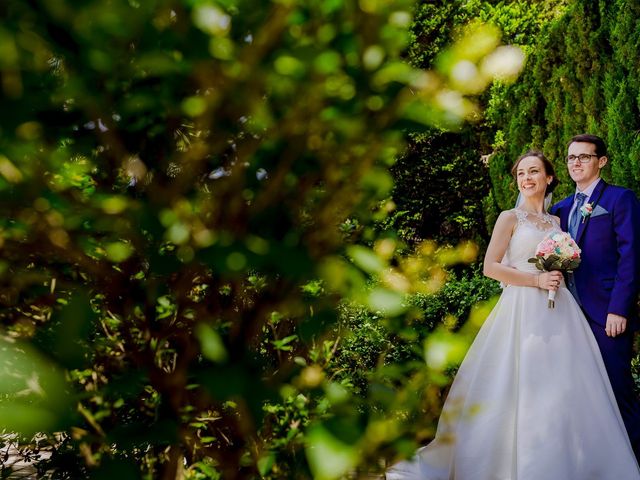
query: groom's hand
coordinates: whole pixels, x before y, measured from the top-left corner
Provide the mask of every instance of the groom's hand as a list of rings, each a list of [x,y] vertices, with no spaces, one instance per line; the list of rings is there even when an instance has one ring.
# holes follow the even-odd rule
[[[626,330],[627,318],[611,313],[607,314],[607,319],[605,329],[607,336],[614,337],[622,333]]]

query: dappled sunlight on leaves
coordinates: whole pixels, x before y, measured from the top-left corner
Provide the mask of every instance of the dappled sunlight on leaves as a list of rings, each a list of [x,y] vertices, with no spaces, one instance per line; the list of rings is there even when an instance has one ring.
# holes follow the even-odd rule
[[[442,368],[458,358],[468,337],[464,328],[436,330],[423,358],[424,337],[433,329],[420,303],[444,290],[455,266],[475,261],[479,248],[469,243],[443,248],[428,240],[411,248],[378,227],[397,206],[388,198],[394,187],[389,168],[404,150],[407,133],[433,127],[453,128],[478,117],[477,96],[496,78],[512,77],[519,69],[514,49],[505,50],[492,26],[476,24],[445,52],[432,72],[417,69],[405,61],[413,3],[403,0],[235,2],[178,0],[158,3],[123,0],[77,4],[64,0],[34,3],[11,0],[0,8],[7,15],[0,29],[0,90],[2,97],[0,140],[0,300],[3,331],[12,340],[0,349],[3,381],[3,425],[25,432],[58,428],[64,435],[59,444],[71,475],[99,478],[158,478],[338,478],[411,447],[412,421],[421,414],[418,439],[426,438],[440,401]],[[477,326],[479,313],[468,322]]]

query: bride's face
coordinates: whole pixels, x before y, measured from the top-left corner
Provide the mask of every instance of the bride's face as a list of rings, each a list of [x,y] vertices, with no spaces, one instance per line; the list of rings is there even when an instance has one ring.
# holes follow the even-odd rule
[[[548,185],[552,180],[553,177],[547,175],[542,160],[534,156],[530,156],[522,159],[517,166],[516,175],[518,188],[522,195],[526,197],[540,196],[544,197]]]

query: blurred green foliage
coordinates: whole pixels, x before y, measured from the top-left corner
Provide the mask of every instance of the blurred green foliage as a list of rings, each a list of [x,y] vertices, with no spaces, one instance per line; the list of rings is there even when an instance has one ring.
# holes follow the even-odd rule
[[[463,239],[472,239],[480,245],[486,243],[488,232],[485,222],[483,202],[491,186],[486,165],[481,161],[477,133],[469,126],[458,132],[432,131],[410,137],[408,147],[405,152],[391,168],[395,181],[392,197],[396,207],[384,222],[386,227],[395,228],[400,236],[408,242],[416,243],[425,238],[434,239],[444,244],[454,244]]]
[[[478,114],[477,95],[506,71],[495,62],[515,51],[502,48],[495,28],[476,23],[448,49],[439,48],[439,64],[427,72],[402,59],[409,48],[413,4],[409,1],[183,0],[133,1],[7,0],[0,5],[0,249],[0,312],[6,344],[5,371],[21,380],[4,384],[0,407],[2,424],[28,435],[37,430],[48,434],[55,452],[43,465],[60,478],[335,478],[366,468],[378,468],[381,459],[410,454],[418,441],[429,438],[441,404],[445,370],[455,365],[486,310],[478,309],[460,341],[451,325],[440,328],[436,348],[455,353],[430,364],[421,309],[409,299],[436,293],[447,280],[447,267],[475,260],[477,248],[467,243],[444,249],[426,241],[408,250],[394,233],[376,230],[393,208],[389,196],[394,183],[388,169],[404,150],[407,133],[457,127]],[[373,346],[358,357],[353,335],[364,331]],[[403,340],[406,350],[380,357],[395,337]],[[361,364],[372,371],[356,377]],[[350,307],[369,314],[350,316]]]
[[[501,209],[514,205],[503,202],[500,194],[491,192],[498,174],[505,188],[511,188],[511,178],[505,165],[526,150],[525,144],[509,137],[510,150],[506,162],[498,167],[499,172],[491,176],[487,158],[494,152],[497,131],[508,121],[520,122],[519,107],[505,92],[520,88],[520,82],[513,83],[506,71],[504,76],[478,97],[478,103],[486,114],[480,112],[471,122],[452,131],[430,128],[425,132],[408,135],[408,148],[391,169],[395,182],[392,198],[396,208],[384,225],[394,227],[407,242],[416,242],[422,239],[435,239],[442,243],[456,244],[461,239],[472,239],[482,246],[486,244],[494,221]],[[412,65],[424,68],[441,67],[445,46],[465,35],[468,23],[481,21],[497,27],[493,35],[500,35],[504,42],[517,45],[527,54],[533,54],[544,27],[565,11],[568,1],[447,1],[420,1],[416,6],[407,58]],[[510,63],[507,59],[516,52],[506,50],[503,57],[505,69],[517,67],[518,53]],[[472,72],[471,65],[457,71],[462,75]],[[522,101],[535,101],[535,95],[531,97]],[[506,115],[503,109],[510,109],[510,114]],[[498,205],[494,195],[500,200]]]
[[[494,198],[503,209],[510,205],[516,195],[507,168],[518,154],[530,147],[541,149],[554,164],[561,183],[555,197],[560,199],[574,191],[574,185],[568,174],[565,161],[567,143],[572,136],[581,133],[594,133],[604,138],[607,143],[610,162],[603,172],[606,179],[640,192],[638,121],[638,101],[640,90],[636,52],[640,40],[635,19],[640,12],[639,2],[623,0],[607,2],[593,2],[577,0],[560,16],[546,26],[532,49],[520,83],[506,89],[503,95],[505,101],[488,110],[487,114],[497,127],[494,140],[494,151],[490,164]]]

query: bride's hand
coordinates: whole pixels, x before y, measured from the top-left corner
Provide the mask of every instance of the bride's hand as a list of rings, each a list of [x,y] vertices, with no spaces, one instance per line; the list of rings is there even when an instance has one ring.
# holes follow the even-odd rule
[[[542,289],[554,291],[558,289],[562,281],[563,277],[562,273],[559,271],[552,271],[550,272],[545,272],[538,275],[538,287]]]

